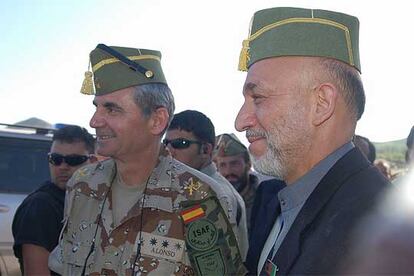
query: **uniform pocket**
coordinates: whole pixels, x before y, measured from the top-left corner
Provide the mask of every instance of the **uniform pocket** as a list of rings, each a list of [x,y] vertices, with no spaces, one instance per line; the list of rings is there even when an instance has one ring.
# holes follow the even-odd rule
[[[89,253],[91,250],[91,246],[86,246],[69,240],[65,242],[63,249],[64,260],[66,264],[65,266],[66,268],[65,275],[79,275],[83,269],[86,264],[86,274],[88,274],[89,269],[93,266],[94,252],[92,252],[88,258]]]

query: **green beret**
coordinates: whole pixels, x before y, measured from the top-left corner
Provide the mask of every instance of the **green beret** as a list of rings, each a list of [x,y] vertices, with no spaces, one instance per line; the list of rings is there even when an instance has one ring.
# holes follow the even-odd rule
[[[279,8],[273,8],[257,11],[252,18],[251,27],[248,39],[244,40],[239,62],[239,70],[243,71],[247,71],[249,67],[257,61],[268,58],[286,56],[303,56],[324,57],[336,59],[346,63],[354,67],[361,73],[359,54],[359,22],[356,17],[332,11],[296,8],[281,7]]]
[[[223,134],[216,137],[216,145],[215,150],[213,154],[215,156],[223,157],[224,156],[232,156],[247,152],[247,149],[241,142],[234,134]]]
[[[86,72],[84,82],[81,89],[81,93],[88,94],[104,95],[121,89],[149,83],[162,83],[167,84],[166,80],[163,73],[161,65],[161,52],[153,50],[119,47],[113,46],[109,47],[100,43],[90,54],[90,61],[92,68],[92,72]]]

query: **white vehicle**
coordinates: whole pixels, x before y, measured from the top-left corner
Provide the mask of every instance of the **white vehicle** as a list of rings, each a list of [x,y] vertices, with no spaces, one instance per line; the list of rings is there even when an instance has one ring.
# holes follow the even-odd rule
[[[13,238],[11,228],[14,215],[17,208],[28,194],[42,185],[45,181],[50,179],[47,156],[52,142],[52,129],[45,129],[2,124],[0,123],[0,276],[13,275],[21,275],[19,264],[13,253]]]

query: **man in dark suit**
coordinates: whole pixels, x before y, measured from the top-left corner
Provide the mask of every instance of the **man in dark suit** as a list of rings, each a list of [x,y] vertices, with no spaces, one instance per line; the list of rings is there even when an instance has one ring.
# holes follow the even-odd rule
[[[276,193],[280,209],[275,206],[276,217],[264,244],[257,262],[257,268],[249,271],[253,274],[334,274],[340,272],[340,262],[349,256],[353,238],[352,233],[360,222],[374,206],[389,183],[376,168],[371,165],[352,142],[357,122],[364,111],[365,96],[360,74],[358,39],[359,22],[356,17],[331,11],[291,8],[274,8],[259,11],[254,14],[248,39],[244,40],[238,69],[248,71],[243,90],[244,102],[237,116],[235,126],[238,131],[246,131],[246,138],[250,143],[249,150],[252,156],[255,169],[260,172],[284,180],[287,186]]]
[[[280,190],[285,187],[284,182],[276,179],[271,179],[261,182],[256,191],[255,197],[251,211],[251,217],[250,224],[251,226],[249,238],[249,249],[245,264],[247,269],[250,271],[256,271],[261,252],[268,236],[277,217],[280,213],[280,206],[277,195]]]

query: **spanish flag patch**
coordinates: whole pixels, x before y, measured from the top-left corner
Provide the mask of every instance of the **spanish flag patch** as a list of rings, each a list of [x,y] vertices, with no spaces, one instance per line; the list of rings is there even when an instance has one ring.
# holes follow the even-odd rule
[[[182,211],[181,214],[181,216],[183,220],[186,224],[191,222],[197,219],[204,217],[205,213],[203,209],[200,205],[196,205],[192,207]]]

